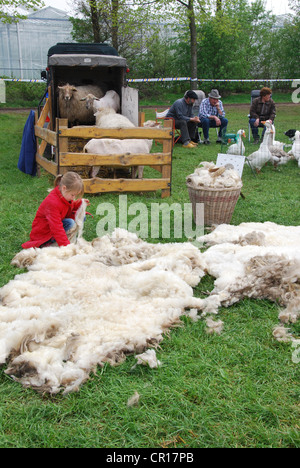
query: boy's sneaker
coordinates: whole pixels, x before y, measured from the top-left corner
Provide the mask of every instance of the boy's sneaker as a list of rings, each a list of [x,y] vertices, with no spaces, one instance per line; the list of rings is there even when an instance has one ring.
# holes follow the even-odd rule
[[[209,139],[204,139],[203,143],[207,145],[211,143],[210,142]]]

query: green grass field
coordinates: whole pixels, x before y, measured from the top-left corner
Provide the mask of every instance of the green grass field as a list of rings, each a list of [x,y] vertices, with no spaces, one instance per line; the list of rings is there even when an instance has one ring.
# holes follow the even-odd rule
[[[5,366],[0,367],[0,447],[53,448],[71,447],[136,448],[211,448],[215,447],[248,448],[252,447],[291,448],[299,447],[299,365],[292,362],[292,345],[275,341],[272,336],[272,329],[278,322],[278,306],[272,302],[246,299],[229,308],[222,308],[219,315],[226,325],[221,335],[207,335],[204,321],[194,322],[183,316],[182,327],[173,329],[163,340],[156,356],[164,365],[156,370],[142,366],[132,367],[136,361],[133,356],[128,356],[126,362],[116,367],[105,364],[77,393],[52,397],[39,394],[16,383],[4,373]],[[10,261],[29,235],[34,214],[53,183],[53,178],[45,173],[39,178],[33,178],[20,172],[17,167],[23,129],[28,114],[0,114],[0,172],[1,176],[0,205],[1,216],[0,267],[0,288],[21,271],[11,266]],[[300,171],[295,160],[276,170],[268,163],[258,176],[254,176],[249,167],[245,165],[242,191],[245,198],[238,201],[231,224],[271,221],[287,225],[300,225],[299,193]],[[215,161],[220,148],[214,141],[215,132],[211,130],[212,145],[189,150],[176,145],[173,154],[172,197],[162,200],[168,203],[189,203],[185,180],[201,161]],[[280,105],[277,110],[276,139],[290,143],[284,132],[299,123],[299,105]],[[226,109],[229,122],[228,132],[236,132],[240,127],[247,131],[246,154],[250,154],[257,147],[248,141],[247,106],[230,106]],[[89,241],[96,237],[97,207],[101,202],[111,202],[118,208],[119,198],[116,193],[89,197],[91,204],[89,211],[95,216],[87,218],[84,237]],[[158,193],[128,194],[128,204],[141,201],[148,205],[162,202]],[[195,295],[200,297],[213,287],[213,279],[206,276],[195,289]],[[127,401],[137,391],[141,396],[139,406],[128,408]],[[185,238],[172,238],[155,240],[183,242]],[[299,325],[295,324],[290,328],[294,334],[299,336]],[[154,111],[146,109],[146,119],[154,118]],[[150,169],[146,169],[146,174],[152,174]]]

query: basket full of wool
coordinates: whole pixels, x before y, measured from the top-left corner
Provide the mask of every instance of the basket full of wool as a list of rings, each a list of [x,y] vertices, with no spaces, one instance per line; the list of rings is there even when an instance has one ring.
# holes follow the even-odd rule
[[[198,218],[197,204],[204,204],[204,210],[204,225],[209,226],[209,225],[230,224],[236,204],[240,196],[242,185],[242,181],[239,175],[234,169],[223,167],[217,167],[213,162],[202,162],[196,170],[186,178],[186,182],[193,211],[193,215],[196,225],[200,225],[203,220]]]

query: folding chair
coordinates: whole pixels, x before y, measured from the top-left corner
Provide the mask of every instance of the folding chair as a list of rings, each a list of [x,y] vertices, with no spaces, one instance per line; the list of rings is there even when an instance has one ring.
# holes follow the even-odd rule
[[[169,110],[169,108],[164,111],[160,112],[157,112],[157,109],[155,109],[156,115],[156,123],[159,123],[159,120],[163,121],[164,120],[172,120],[173,122],[173,126],[172,124],[173,130],[173,146],[175,145],[180,138],[181,136],[181,134],[179,130],[175,128],[175,120],[171,117],[166,117]]]

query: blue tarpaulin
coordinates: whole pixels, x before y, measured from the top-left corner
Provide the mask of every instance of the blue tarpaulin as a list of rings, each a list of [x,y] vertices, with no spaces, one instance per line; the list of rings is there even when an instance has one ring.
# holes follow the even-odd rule
[[[19,158],[18,165],[18,169],[26,174],[30,175],[35,176],[37,172],[37,167],[35,158],[36,152],[36,140],[34,130],[35,118],[35,114],[33,110],[31,110],[27,120],[24,127],[23,134],[22,143]]]

